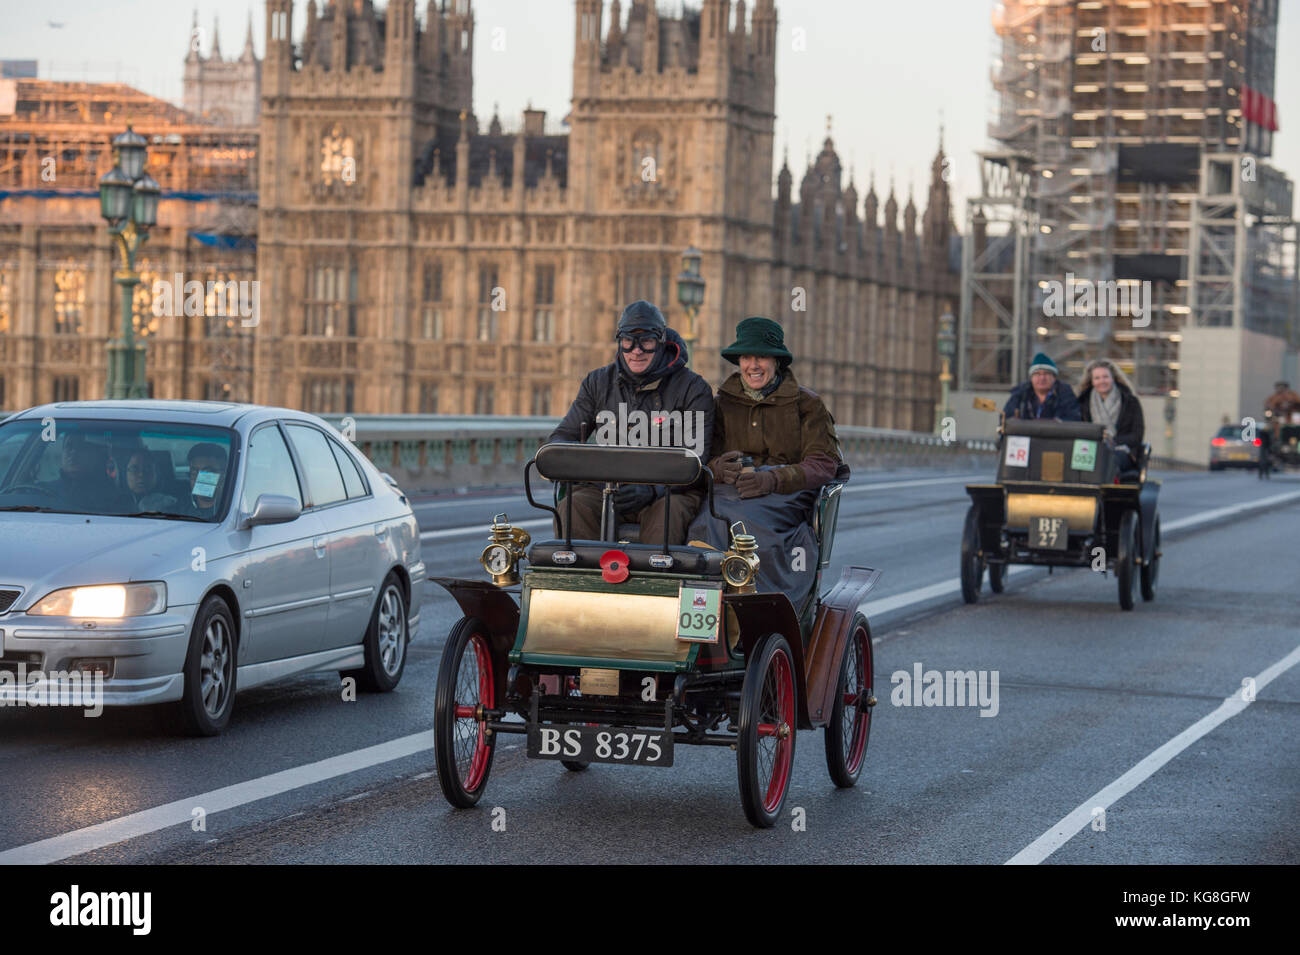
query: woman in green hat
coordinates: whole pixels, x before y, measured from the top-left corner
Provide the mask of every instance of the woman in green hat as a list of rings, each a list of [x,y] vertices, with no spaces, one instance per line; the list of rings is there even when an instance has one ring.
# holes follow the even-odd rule
[[[760,591],[784,591],[798,606],[811,588],[816,568],[815,538],[811,526],[811,512],[818,490],[833,479],[846,480],[849,472],[841,454],[832,416],[816,393],[799,385],[789,368],[794,358],[785,346],[782,326],[766,317],[748,317],[737,325],[735,343],[722,351],[722,356],[739,367],[717,391],[712,449],[719,454],[708,464],[715,477],[715,507],[725,520],[713,520],[705,508],[692,525],[688,537],[724,550],[729,544],[729,526],[739,519],[758,540],[761,564],[757,584]]]

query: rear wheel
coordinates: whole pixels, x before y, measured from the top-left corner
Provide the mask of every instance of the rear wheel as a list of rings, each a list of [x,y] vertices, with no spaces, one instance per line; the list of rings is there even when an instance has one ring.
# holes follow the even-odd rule
[[[1005,586],[1004,582],[1006,568],[1004,564],[988,564],[987,569],[990,588],[994,594],[1000,594],[1004,592]]]
[[[1134,586],[1137,575],[1136,555],[1137,551],[1137,512],[1129,509],[1122,517],[1119,526],[1115,568],[1120,606],[1124,610],[1131,610],[1134,606]]]
[[[854,619],[852,629],[841,660],[835,699],[830,721],[825,728],[825,752],[829,773],[836,786],[846,788],[854,786],[861,772],[869,737],[872,704],[873,662],[869,632],[865,616],[858,614]]]
[[[494,754],[496,735],[489,732],[480,710],[493,708],[495,700],[494,671],[487,629],[482,620],[475,617],[464,617],[451,631],[443,652],[435,695],[435,734],[437,771],[444,796],[454,807],[467,808],[477,803],[485,787]]]
[[[768,634],[749,654],[742,690],[737,747],[737,760],[740,794],[746,816],[755,827],[770,828],[780,815],[786,798],[793,763],[797,725],[793,657],[786,639],[781,634]]]
[[[1154,521],[1152,550],[1150,558],[1145,560],[1141,568],[1140,579],[1141,593],[1144,601],[1154,601],[1159,568],[1160,552],[1160,521],[1157,514]]]
[[[981,586],[984,566],[980,555],[979,524],[979,512],[977,506],[973,504],[967,510],[961,544],[961,561],[960,576],[963,599],[968,605],[977,602]]]
[[[360,689],[370,692],[391,692],[398,684],[404,670],[409,637],[407,600],[400,581],[395,572],[390,572],[383,583],[363,640],[364,664],[360,669],[344,672],[341,676],[355,678]]]

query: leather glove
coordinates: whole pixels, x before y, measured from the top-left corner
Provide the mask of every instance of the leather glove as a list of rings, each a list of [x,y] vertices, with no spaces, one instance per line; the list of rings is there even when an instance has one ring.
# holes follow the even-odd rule
[[[651,504],[658,497],[654,485],[630,484],[622,484],[613,492],[613,500],[617,514],[635,514]]]
[[[715,457],[708,465],[709,470],[713,473],[716,482],[724,484],[735,484],[737,479],[741,472],[741,460],[743,456],[742,451],[734,450]]]
[[[778,481],[776,472],[770,471],[755,471],[741,473],[736,479],[735,484],[740,498],[752,498],[766,495],[775,491]]]

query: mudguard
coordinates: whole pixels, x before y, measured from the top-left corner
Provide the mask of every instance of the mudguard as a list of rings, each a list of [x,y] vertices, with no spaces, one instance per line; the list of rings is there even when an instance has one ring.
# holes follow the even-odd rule
[[[868,592],[874,587],[881,575],[881,571],[855,566],[845,567],[837,584],[821,602],[806,652],[807,715],[810,726],[822,726],[829,722],[833,710],[834,694],[838,684],[839,668],[845,645],[850,635],[854,617]]]
[[[456,601],[464,615],[481,618],[487,627],[494,660],[498,699],[504,699],[506,677],[509,666],[507,656],[514,644],[519,626],[520,610],[512,596],[492,583],[485,581],[443,577],[427,578],[444,588]]]
[[[796,612],[788,597],[782,593],[758,593],[754,594],[724,594],[725,606],[734,613],[739,627],[740,641],[747,660],[760,638],[775,632],[783,635],[791,649],[796,687],[798,726],[805,729],[813,727],[807,716],[804,648]]]

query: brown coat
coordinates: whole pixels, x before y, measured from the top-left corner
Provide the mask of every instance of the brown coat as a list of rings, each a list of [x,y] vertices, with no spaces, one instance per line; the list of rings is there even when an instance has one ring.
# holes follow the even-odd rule
[[[821,400],[812,390],[799,386],[788,369],[781,383],[771,394],[756,402],[745,394],[739,372],[733,373],[717,392],[712,449],[713,454],[736,450],[752,456],[756,466],[777,465],[777,493],[792,493],[808,488],[818,488],[832,480],[843,463],[833,418]]]

